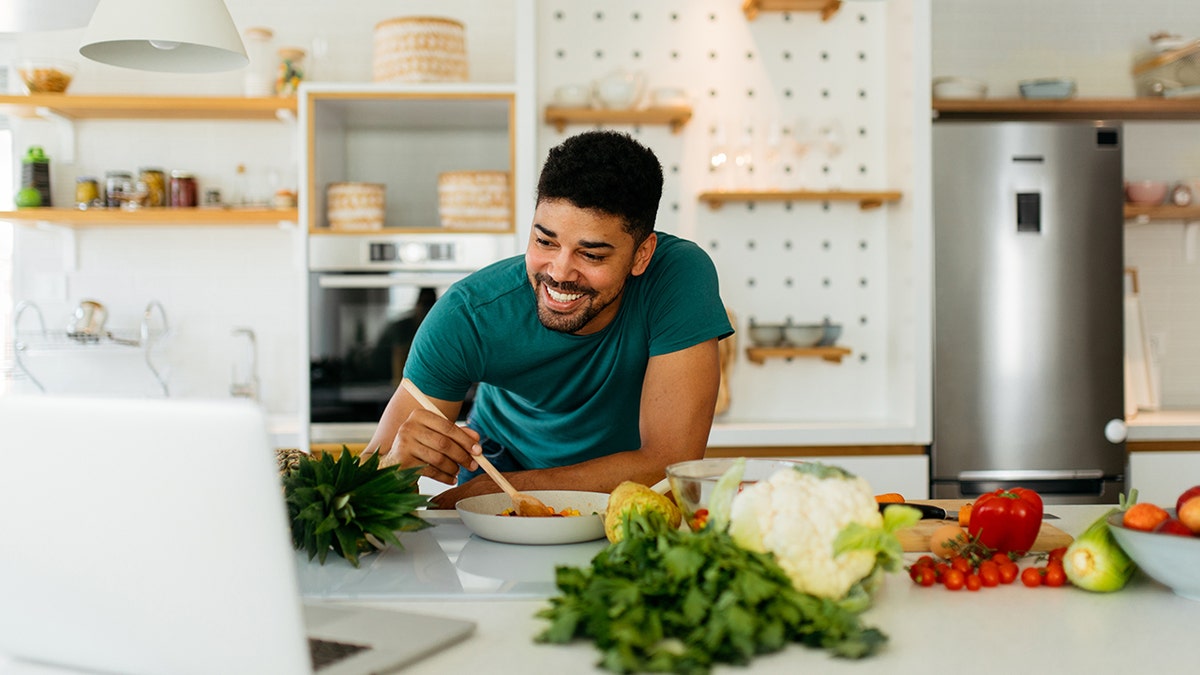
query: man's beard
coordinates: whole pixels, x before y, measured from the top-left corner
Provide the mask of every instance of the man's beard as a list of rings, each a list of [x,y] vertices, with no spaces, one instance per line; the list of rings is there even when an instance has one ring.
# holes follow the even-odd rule
[[[537,312],[539,320],[544,327],[557,332],[568,333],[575,333],[583,328],[612,302],[611,301],[597,304],[598,294],[592,289],[569,283],[557,284],[541,272],[534,275]],[[578,310],[569,314],[560,313],[545,306],[544,285],[563,293],[582,293],[586,302]]]

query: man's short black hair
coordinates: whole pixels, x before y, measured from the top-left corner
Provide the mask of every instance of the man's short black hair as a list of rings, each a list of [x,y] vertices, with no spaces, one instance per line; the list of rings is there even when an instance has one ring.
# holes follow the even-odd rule
[[[538,182],[537,204],[547,200],[563,199],[580,208],[597,210],[623,218],[625,231],[633,236],[635,243],[639,244],[653,232],[663,185],[662,167],[654,153],[627,134],[613,131],[590,131],[569,138],[549,151]]]

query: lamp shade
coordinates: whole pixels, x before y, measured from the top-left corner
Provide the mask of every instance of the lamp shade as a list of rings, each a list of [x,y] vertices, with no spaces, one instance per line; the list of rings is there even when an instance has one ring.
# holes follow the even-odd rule
[[[227,71],[246,66],[248,59],[242,41],[223,0],[101,0],[84,34],[79,52],[85,57],[98,62],[140,70],[164,72],[195,73]]]

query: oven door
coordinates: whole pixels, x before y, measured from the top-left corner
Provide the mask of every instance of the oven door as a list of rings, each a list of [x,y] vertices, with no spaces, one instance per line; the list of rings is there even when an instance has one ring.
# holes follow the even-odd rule
[[[453,283],[464,277],[466,273],[440,272],[327,272],[310,272],[309,288],[310,398],[310,438],[313,443],[361,443],[369,440],[386,406],[403,375],[403,368],[416,330],[434,302]],[[470,407],[463,405],[463,417]]]

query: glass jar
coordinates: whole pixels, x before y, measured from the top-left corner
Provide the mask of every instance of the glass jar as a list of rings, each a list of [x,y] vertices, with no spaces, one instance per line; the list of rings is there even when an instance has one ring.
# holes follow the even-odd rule
[[[186,171],[175,170],[171,171],[170,187],[170,207],[196,207],[198,194],[196,181],[192,173]]]
[[[75,201],[78,208],[85,209],[95,206],[101,205],[101,201],[99,191],[99,185],[96,179],[90,176],[81,176],[76,178],[75,195]]]
[[[161,168],[140,168],[138,174],[138,181],[145,184],[147,189],[146,206],[151,207],[162,207],[167,205],[167,188],[165,174]]]
[[[305,50],[294,47],[283,47],[278,50],[279,63],[275,85],[275,93],[279,96],[292,96],[296,94],[300,83],[304,78],[304,61],[306,54]]]
[[[124,185],[132,180],[132,173],[124,171],[108,171],[105,175],[105,192],[104,197],[106,207],[115,208],[120,206],[120,196],[122,193]]]

